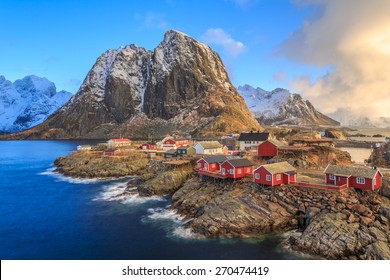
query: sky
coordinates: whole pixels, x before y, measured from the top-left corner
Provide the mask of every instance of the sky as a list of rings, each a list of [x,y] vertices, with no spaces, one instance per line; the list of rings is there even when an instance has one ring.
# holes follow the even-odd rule
[[[165,32],[170,29],[179,30],[210,46],[221,55],[232,82],[236,86],[247,84],[269,90],[282,87],[301,94],[324,113],[337,116],[365,114],[376,117],[390,117],[389,102],[390,82],[390,4],[388,0],[220,0],[209,1],[203,0],[96,1],[84,0],[51,1],[45,0],[29,1],[15,0],[0,0],[0,74],[12,81],[32,74],[47,78],[55,83],[58,90],[66,90],[75,93],[98,57],[107,50],[134,43],[152,51],[162,40]]]

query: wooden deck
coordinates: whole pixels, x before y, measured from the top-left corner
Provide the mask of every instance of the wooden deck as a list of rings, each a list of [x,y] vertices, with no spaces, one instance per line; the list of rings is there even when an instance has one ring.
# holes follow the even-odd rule
[[[227,175],[228,174],[224,175],[221,172],[217,171],[209,171],[201,169],[194,169],[200,174],[205,175],[210,177],[224,179],[228,178]]]
[[[233,178],[229,176],[231,174],[227,174],[223,175],[220,171],[209,171],[201,169],[199,169],[195,168],[195,171],[197,171],[199,175],[200,174],[211,177],[216,178],[225,179],[229,178],[234,179],[253,178],[253,175],[251,174],[246,174],[242,177]]]

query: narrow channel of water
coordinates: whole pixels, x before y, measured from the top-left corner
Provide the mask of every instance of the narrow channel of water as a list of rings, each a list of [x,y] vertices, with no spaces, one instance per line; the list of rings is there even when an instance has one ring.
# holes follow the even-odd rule
[[[359,164],[364,164],[365,160],[368,160],[371,154],[371,149],[367,148],[363,148],[347,147],[341,147],[338,149],[345,151],[347,151],[351,156],[351,160]]]

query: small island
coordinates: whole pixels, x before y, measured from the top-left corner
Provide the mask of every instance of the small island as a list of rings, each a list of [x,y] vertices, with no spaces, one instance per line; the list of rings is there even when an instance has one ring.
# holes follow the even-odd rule
[[[273,156],[271,162],[289,161],[297,171],[298,180],[293,182],[269,186],[258,184],[253,176],[243,176],[239,179],[208,176],[200,171],[197,164],[212,155],[208,155],[207,146],[223,155],[225,145],[207,142],[176,139],[171,137],[163,140],[159,143],[133,142],[113,144],[111,139],[106,146],[82,147],[68,156],[59,158],[55,162],[57,171],[67,176],[89,178],[136,176],[136,180],[130,180],[124,194],[136,194],[140,196],[156,196],[169,195],[173,198],[171,207],[188,220],[185,226],[197,235],[207,237],[247,237],[265,234],[284,234],[283,246],[292,252],[306,254],[315,258],[334,259],[390,259],[389,239],[390,233],[389,223],[390,215],[389,175],[383,176],[382,187],[376,191],[359,189],[351,187],[341,188],[322,188],[324,179],[323,170],[330,163],[348,166],[352,163],[348,154],[337,149],[330,145],[331,141],[297,140],[284,144],[275,140],[268,140],[279,147],[284,153]],[[270,157],[258,156],[259,151],[244,149],[240,151],[225,151],[225,157],[249,161],[254,164],[251,174],[256,167],[270,165]],[[189,150],[190,145],[205,146],[202,154]],[[265,139],[258,146],[269,141]]]

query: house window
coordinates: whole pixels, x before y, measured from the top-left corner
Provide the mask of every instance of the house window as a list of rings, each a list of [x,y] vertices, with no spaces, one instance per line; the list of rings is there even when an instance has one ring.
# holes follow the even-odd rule
[[[234,170],[232,169],[230,169],[229,172],[232,176],[234,174]]]
[[[365,184],[365,178],[359,177],[356,178],[358,184]]]
[[[204,168],[207,169],[208,169],[208,163],[205,163]]]
[[[331,174],[329,176],[329,180],[335,180],[335,175]]]
[[[211,168],[215,168],[215,164],[211,164]]]
[[[271,181],[271,175],[266,175],[266,179],[267,181]]]
[[[260,179],[260,174],[259,173],[255,173],[255,179]]]
[[[245,141],[245,144],[251,144],[251,141]]]
[[[276,178],[277,180],[281,180],[281,174],[277,174]]]
[[[226,171],[225,168],[222,168],[222,174],[225,174]]]
[[[242,174],[242,169],[241,168],[237,170],[237,172],[238,174]]]
[[[246,168],[246,172],[249,173],[250,172],[250,168],[248,168],[250,167]]]
[[[201,163],[198,163],[197,166],[199,169],[201,167]]]

